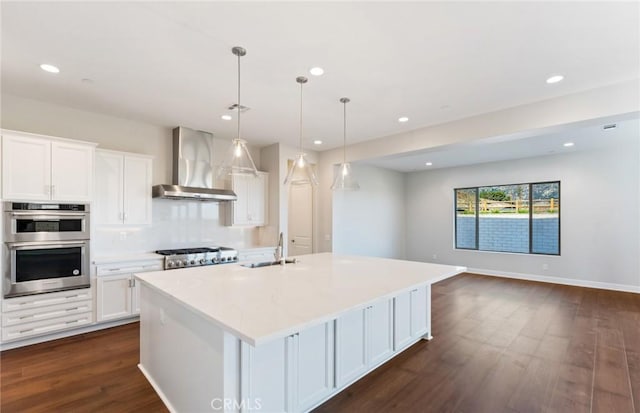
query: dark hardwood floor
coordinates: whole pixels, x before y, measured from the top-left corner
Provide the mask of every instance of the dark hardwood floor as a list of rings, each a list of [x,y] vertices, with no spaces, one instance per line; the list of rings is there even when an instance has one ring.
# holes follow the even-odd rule
[[[640,295],[464,274],[436,284],[433,289],[433,341],[418,343],[318,408],[315,413],[333,412],[585,412],[640,413]],[[136,323],[94,333],[3,352],[0,356],[1,412],[162,412],[167,410],[137,368],[139,327]]]

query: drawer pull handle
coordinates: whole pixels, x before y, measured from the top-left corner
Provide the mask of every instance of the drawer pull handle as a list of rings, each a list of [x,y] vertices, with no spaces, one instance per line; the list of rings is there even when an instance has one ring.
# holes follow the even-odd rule
[[[34,316],[32,315],[27,315],[19,317],[20,320],[31,318]]]
[[[19,334],[22,334],[27,333],[33,331],[33,328],[30,329],[22,330],[19,331]]]

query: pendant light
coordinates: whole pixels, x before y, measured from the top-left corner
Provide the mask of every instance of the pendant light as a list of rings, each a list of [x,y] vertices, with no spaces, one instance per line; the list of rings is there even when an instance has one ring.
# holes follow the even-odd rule
[[[343,161],[338,170],[332,185],[331,189],[335,191],[338,190],[357,190],[360,188],[352,173],[350,164],[346,160],[346,105],[351,99],[344,97],[339,100],[344,105],[343,118]]]
[[[227,156],[220,169],[219,176],[226,176],[249,175],[257,176],[257,170],[246,145],[247,142],[241,138],[240,130],[241,122],[241,114],[242,108],[240,100],[241,81],[240,72],[240,58],[246,55],[246,50],[241,47],[237,46],[232,48],[232,52],[238,59],[238,86],[237,90],[238,94],[237,101],[237,136],[233,139]]]
[[[306,185],[304,184],[318,185],[318,182],[312,167],[306,159],[306,155],[303,150],[303,98],[302,100],[303,85],[308,81],[307,77],[296,77],[296,82],[300,84],[300,115],[299,138],[299,152],[292,164],[284,181],[284,184],[297,185]]]

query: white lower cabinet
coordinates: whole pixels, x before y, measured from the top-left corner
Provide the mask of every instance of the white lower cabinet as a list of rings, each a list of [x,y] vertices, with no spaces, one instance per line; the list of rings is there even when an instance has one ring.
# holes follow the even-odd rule
[[[334,333],[333,322],[329,322],[305,330],[293,335],[254,347],[245,343],[241,343],[241,381],[240,394],[242,402],[247,406],[260,406],[260,411],[273,412],[300,412],[307,411],[330,395],[334,389]]]
[[[293,336],[287,341],[288,347],[287,353],[291,356],[291,368],[288,372],[288,386],[290,390],[289,405],[294,407],[288,411],[297,412],[306,411],[321,401],[333,391],[334,385],[334,322],[329,322],[304,330]]]
[[[90,288],[80,289],[5,299],[2,302],[2,341],[4,342],[22,339],[68,329],[92,323],[93,319],[92,297]]]
[[[388,359],[393,353],[393,309],[390,300],[383,300],[363,309],[352,311],[336,319],[336,386],[341,387],[355,380],[365,373]]]
[[[241,341],[240,358],[240,399],[244,406],[260,407],[260,411],[296,413],[308,411],[349,385],[428,333],[430,314],[428,310],[429,286],[422,286],[392,298],[380,300],[364,308],[350,311],[329,322],[305,329],[295,334],[254,347]],[[244,412],[252,409],[239,409]]]
[[[405,347],[416,339],[428,333],[429,327],[428,322],[429,318],[428,298],[429,286],[423,286],[401,294],[394,298],[394,350],[396,351]]]
[[[96,275],[97,297],[96,318],[98,322],[106,321],[135,316],[140,313],[140,309],[139,305],[140,299],[139,285],[133,274],[143,272],[162,270],[162,263],[160,259],[148,262],[132,263],[119,263],[97,266]]]

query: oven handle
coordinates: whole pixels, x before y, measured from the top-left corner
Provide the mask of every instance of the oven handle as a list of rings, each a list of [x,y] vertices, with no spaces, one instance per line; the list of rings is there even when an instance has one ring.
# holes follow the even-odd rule
[[[36,211],[32,212],[11,212],[11,216],[22,217],[26,216],[31,217],[35,219],[48,219],[52,217],[55,219],[65,219],[71,217],[77,217],[82,218],[88,215],[85,213],[48,213],[40,211]]]
[[[33,249],[40,249],[61,248],[73,246],[79,246],[83,247],[88,245],[88,240],[86,241],[57,241],[53,243],[31,242],[7,243],[8,248],[12,250]]]

